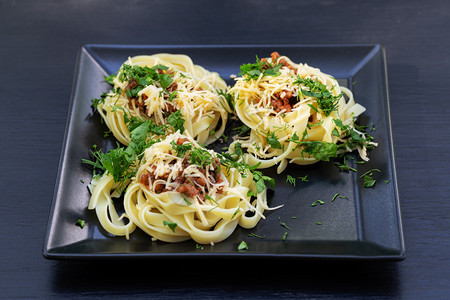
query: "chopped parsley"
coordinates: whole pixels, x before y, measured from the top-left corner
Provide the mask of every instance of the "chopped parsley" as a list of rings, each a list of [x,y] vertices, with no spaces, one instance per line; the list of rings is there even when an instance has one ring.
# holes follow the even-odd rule
[[[293,84],[304,85],[308,90],[301,88],[300,90],[302,94],[308,97],[312,97],[316,99],[317,104],[318,108],[312,105],[309,106],[318,112],[319,112],[319,108],[325,116],[329,116],[333,111],[337,110],[339,104],[339,100],[342,98],[342,93],[337,96],[335,96],[328,90],[327,86],[319,82],[318,79],[313,80],[310,78],[303,79],[300,75]],[[332,86],[331,90],[334,88]]]
[[[117,148],[110,150],[106,153],[99,149],[95,146],[91,153],[93,160],[82,159],[82,162],[93,166],[94,170],[94,174],[98,171],[102,173],[106,172],[110,174],[118,185],[116,191],[120,194],[124,189],[129,179],[131,179],[135,174],[144,150],[157,141],[153,140],[151,142],[147,142],[148,133],[151,133],[152,123],[149,119],[139,124],[133,123],[133,125],[136,125],[130,132],[131,141],[126,148],[122,147],[117,144]]]
[[[329,161],[333,157],[337,157],[337,152],[338,146],[335,144],[330,142],[316,141],[307,141],[301,140],[295,132],[294,133],[289,141],[293,142],[297,144],[296,148],[294,150],[301,147],[302,149],[302,153],[304,152],[308,154],[318,160]]]
[[[291,184],[291,185],[295,186],[296,182],[296,178],[291,176],[292,175],[287,175],[286,180],[286,182]]]
[[[266,60],[263,61],[256,56],[256,62],[252,64],[245,64],[240,67],[240,71],[239,76],[246,76],[246,80],[254,79],[254,80],[258,79],[260,75],[265,76],[270,76],[275,77],[281,75],[280,70],[283,65],[279,64],[270,63]]]
[[[83,229],[85,225],[85,220],[79,219],[76,221],[76,225],[82,228]]]
[[[332,197],[331,202],[335,202],[333,201],[338,197],[340,193],[337,193]]]
[[[193,147],[190,152],[190,163],[193,164],[197,165],[203,168],[207,165],[210,165],[214,163],[215,159],[215,158],[207,149],[198,147]]]
[[[374,186],[376,182],[376,181],[373,177],[373,172],[377,172],[381,173],[382,172],[378,169],[371,169],[360,176],[360,178],[363,178],[363,186],[366,188],[370,188]]]
[[[183,133],[184,131],[184,124],[185,120],[184,120],[180,110],[177,110],[177,111],[171,114],[167,117],[167,122],[173,127],[175,131],[178,131],[179,129],[180,133]]]
[[[248,246],[246,242],[245,241],[241,241],[237,248],[239,250],[248,250]]]
[[[161,65],[156,65],[150,68],[151,67],[124,64],[122,68],[117,76],[118,80],[122,82],[128,82],[129,84],[125,90],[125,95],[130,98],[136,98],[139,92],[147,86],[156,84],[157,82],[167,94],[171,94],[166,89],[171,85],[173,81],[171,74],[172,73],[166,72],[170,69],[168,67]]]
[[[238,127],[233,128],[233,131],[237,131],[237,134],[240,135],[246,134],[246,133],[250,131],[250,127],[247,126],[247,125],[243,125]]]
[[[163,223],[164,226],[168,226],[175,234],[175,228],[177,227],[177,223],[172,222],[164,220]]]
[[[255,184],[257,188],[257,193],[261,193],[266,188],[266,181],[273,189],[275,184],[275,179],[265,175],[260,171],[256,170],[259,165],[250,166],[242,160],[243,151],[239,142],[235,144],[234,153],[225,153],[219,154],[220,163],[228,169],[234,168],[237,169],[240,174],[245,177],[246,172],[249,171],[252,173]]]
[[[254,233],[251,233],[247,235],[250,237],[254,237],[258,238],[263,239],[263,236],[258,235]]]
[[[188,151],[192,150],[193,146],[191,143],[186,143],[179,145],[174,141],[171,142],[172,148],[172,149],[176,151],[176,155],[179,157],[181,157],[185,155]]]
[[[236,109],[234,108],[235,102],[235,98],[233,94],[229,93],[226,90],[218,89],[215,91],[219,94],[218,95],[223,97],[232,111],[228,111],[226,112],[231,113]]]
[[[339,169],[341,171],[346,172],[351,171],[356,172],[357,170],[355,168],[351,167],[347,164],[348,158],[349,158],[353,159],[354,158],[348,155],[344,155],[343,157],[343,161],[342,163],[338,162],[335,162],[335,164]]]
[[[345,150],[348,149],[354,149],[358,146],[362,146],[372,150],[373,146],[369,143],[374,140],[373,136],[372,136],[365,132],[367,127],[358,125],[353,122],[353,126],[349,125],[344,125],[341,119],[335,119],[333,120],[337,127],[342,131],[340,135],[335,127],[336,131],[334,129],[332,134],[346,141],[339,145],[339,149]]]
[[[291,228],[284,222],[280,222],[280,226],[281,226],[289,230],[291,230]]]
[[[307,182],[310,180],[306,178],[309,176],[307,175],[306,175],[302,177],[297,178],[299,179],[303,182]]]
[[[277,137],[275,134],[275,132],[270,132],[266,133],[266,138],[265,136],[266,141],[270,146],[271,148],[278,149],[282,149],[281,143],[279,142]]]
[[[266,184],[265,182],[267,181],[272,189],[274,188],[275,183],[274,179],[268,176],[262,175],[264,174],[260,171],[253,170],[252,172],[253,174],[253,178],[255,182],[257,188],[257,192],[260,193],[265,189],[266,189]]]
[[[90,101],[92,101],[92,106],[95,110],[97,107],[97,106],[104,103],[105,99],[106,98],[108,94],[106,93],[101,93],[103,94],[99,97],[101,98],[94,98]]]
[[[105,82],[109,83],[110,85],[114,85],[114,81],[113,81],[116,76],[115,74],[112,74],[108,76],[103,77],[105,78]]]
[[[311,202],[311,206],[314,206],[312,207],[319,205],[324,205],[325,203],[325,202],[321,200],[318,200],[314,201],[312,204]]]

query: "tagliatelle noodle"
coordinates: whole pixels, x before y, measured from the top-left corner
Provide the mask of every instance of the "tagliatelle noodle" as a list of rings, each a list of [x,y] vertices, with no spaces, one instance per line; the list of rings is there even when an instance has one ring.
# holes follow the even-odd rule
[[[116,185],[112,176],[106,174],[98,179],[94,179],[89,186],[91,192],[91,196],[88,209],[92,210],[94,209],[101,225],[106,231],[114,235],[121,236],[128,236],[136,229],[136,225],[130,221],[126,221],[126,215],[119,215],[114,205],[113,198],[117,198],[118,195],[115,192]]]
[[[218,139],[224,132],[228,117],[229,106],[226,100],[218,91],[227,89],[227,85],[216,72],[211,72],[202,67],[193,63],[190,57],[180,54],[173,54],[159,53],[161,54],[137,56],[129,58],[122,66],[114,80],[114,87],[108,94],[102,103],[98,104],[97,109],[108,127],[119,142],[127,146],[130,141],[130,134],[124,117],[125,113],[132,117],[139,116],[150,120],[158,125],[167,125],[167,117],[169,110],[179,110],[184,120],[184,129],[199,143],[207,145]],[[139,91],[137,99],[131,99],[126,96],[125,91],[130,83],[126,81],[120,81],[119,77],[124,65],[151,67],[161,65],[169,68],[168,73],[173,78],[172,90],[176,90],[176,96],[172,99],[167,99],[162,87],[157,84],[151,84]],[[140,108],[137,102],[144,102],[144,106]],[[169,129],[168,134],[173,133],[174,129]]]
[[[265,210],[270,209],[267,204],[266,189],[257,194],[257,188],[250,170],[242,173],[233,168],[227,169],[222,165],[215,163],[203,166],[189,163],[185,156],[178,157],[173,145],[181,142],[196,148],[202,147],[192,138],[177,132],[168,136],[163,140],[154,144],[145,150],[144,157],[135,177],[128,186],[123,198],[124,214],[119,217],[114,208],[111,198],[114,194],[114,184],[109,175],[103,175],[93,189],[89,209],[95,209],[104,229],[115,235],[123,235],[128,236],[136,226],[157,240],[168,242],[178,242],[191,239],[201,244],[213,244],[221,241],[230,236],[238,225],[244,228],[253,228],[263,216]],[[189,195],[179,192],[181,177],[201,191],[202,195]],[[217,162],[217,155],[214,151],[201,148],[205,151]],[[204,185],[197,184],[198,180],[203,180]],[[103,213],[107,206],[110,213]],[[171,228],[168,224],[176,224],[175,228]],[[163,191],[158,191],[158,187],[164,187]],[[210,174],[215,174],[213,180]],[[144,177],[148,182],[143,181]]]
[[[280,173],[291,163],[302,165],[312,164],[319,161],[304,151],[292,139],[294,134],[306,141],[320,141],[330,143],[338,143],[341,139],[331,133],[335,128],[341,133],[341,128],[337,128],[334,119],[340,119],[344,125],[352,125],[356,117],[365,111],[364,107],[359,104],[355,103],[352,92],[347,88],[340,86],[336,80],[331,76],[322,72],[317,68],[311,67],[306,64],[297,64],[293,62],[286,56],[267,58],[270,63],[284,62],[277,76],[265,76],[261,73],[257,79],[250,79],[245,76],[236,78],[235,85],[229,90],[236,98],[235,108],[237,115],[241,121],[251,129],[250,136],[246,139],[239,138],[230,145],[230,151],[233,153],[237,142],[242,148],[246,148],[245,161],[251,165],[259,164],[259,169],[268,168],[277,164],[277,172]],[[302,83],[295,83],[299,76],[304,79],[316,80],[327,87],[328,91],[334,96],[342,95],[337,102],[337,109],[326,115],[317,108],[317,102],[314,97],[305,95],[300,91],[310,89]],[[290,109],[275,110],[272,101],[286,96],[287,95],[297,99]],[[272,133],[281,146],[280,149],[274,149],[266,139]],[[362,159],[368,159],[364,148],[358,148]]]

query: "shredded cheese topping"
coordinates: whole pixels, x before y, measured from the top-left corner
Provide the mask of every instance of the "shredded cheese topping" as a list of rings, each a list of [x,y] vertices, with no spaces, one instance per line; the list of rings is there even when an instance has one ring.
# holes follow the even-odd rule
[[[211,244],[219,242],[230,236],[238,225],[244,228],[253,228],[263,216],[265,210],[270,209],[267,204],[266,189],[259,193],[251,172],[247,170],[243,172],[233,168],[227,168],[220,164],[219,158],[215,152],[202,147],[192,138],[177,132],[145,149],[144,158],[135,176],[128,186],[123,200],[125,213],[121,216],[117,213],[112,200],[114,193],[115,185],[110,175],[106,174],[97,182],[93,190],[89,209],[95,209],[103,227],[112,234],[128,236],[137,226],[155,239],[170,242],[178,242],[191,239],[201,244]],[[190,149],[183,153],[182,146]],[[203,157],[194,157],[200,153]]]
[[[230,151],[234,151],[237,143],[247,150],[245,161],[252,165],[258,165],[259,169],[268,168],[278,164],[277,172],[281,173],[289,163],[305,165],[314,163],[319,160],[311,152],[304,151],[308,142],[316,142],[337,144],[345,141],[343,126],[337,126],[335,120],[342,121],[343,125],[353,128],[355,118],[365,111],[364,107],[356,103],[350,90],[339,85],[333,77],[305,64],[296,64],[287,57],[274,52],[271,57],[260,61],[266,64],[266,68],[277,66],[278,70],[275,76],[261,73],[256,79],[248,75],[235,78],[235,84],[228,92],[235,95],[235,110],[240,120],[251,129],[250,136],[246,139],[239,138],[230,145]],[[364,145],[357,145],[358,150],[363,159],[368,159]],[[355,149],[344,149],[348,152]]]
[[[211,144],[223,134],[230,109],[226,99],[218,92],[227,90],[226,84],[217,73],[209,71],[198,65],[194,65],[191,59],[187,55],[162,53],[148,56],[138,56],[130,58],[122,65],[117,75],[113,78],[114,87],[108,94],[102,103],[98,104],[97,109],[114,136],[124,145],[128,145],[130,141],[130,135],[127,123],[127,118],[138,117],[152,120],[157,125],[169,125],[168,119],[172,113],[179,111],[183,120],[182,129],[186,131],[199,142],[205,145]],[[123,78],[126,71],[134,67],[141,67],[156,68],[157,72],[168,76],[171,84],[164,88],[164,82],[152,82],[148,84],[138,80]],[[129,91],[143,83],[136,95],[130,95]],[[178,128],[169,128],[166,134],[174,133]]]

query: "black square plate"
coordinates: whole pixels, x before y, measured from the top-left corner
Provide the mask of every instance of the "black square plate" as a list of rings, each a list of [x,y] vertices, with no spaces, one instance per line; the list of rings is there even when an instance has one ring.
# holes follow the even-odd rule
[[[405,258],[405,252],[398,195],[390,117],[385,52],[381,45],[298,45],[170,46],[86,45],[80,50],[74,81],[74,85],[54,197],[44,244],[43,254],[46,258],[63,259],[205,257],[247,258],[251,257],[280,258],[388,260],[400,260]],[[270,206],[285,205],[281,209],[265,212],[266,219],[250,230],[239,228],[226,240],[215,245],[206,245],[199,249],[193,241],[172,244],[154,241],[138,229],[131,235],[130,240],[109,235],[101,228],[94,212],[87,209],[90,196],[87,186],[91,179],[91,173],[81,160],[89,157],[89,152],[94,144],[105,149],[115,144],[114,140],[104,138],[104,133],[108,129],[101,122],[99,115],[92,112],[91,99],[97,98],[111,87],[104,81],[104,76],[117,72],[122,63],[131,56],[164,52],[189,55],[195,63],[218,73],[232,86],[230,75],[239,73],[240,64],[255,62],[255,56],[267,58],[273,50],[289,57],[295,62],[301,62],[316,67],[338,79],[339,83],[352,89],[357,102],[366,107],[367,111],[359,119],[361,125],[375,124],[375,130],[370,133],[380,145],[369,153],[370,161],[362,165],[349,161],[356,171],[342,172],[331,162],[322,162],[309,166],[290,165],[281,175],[277,175],[274,169],[263,170],[266,174],[275,178],[276,186],[268,195]],[[360,177],[363,173],[374,168],[379,169],[373,176],[377,181],[373,188],[365,188]],[[295,186],[286,182],[287,174],[297,178],[307,176],[308,183],[297,179]],[[237,248],[241,241],[246,241],[249,249],[241,252]],[[74,224],[79,219],[84,219],[87,225],[82,229]],[[323,201],[323,205],[311,206],[317,200]]]

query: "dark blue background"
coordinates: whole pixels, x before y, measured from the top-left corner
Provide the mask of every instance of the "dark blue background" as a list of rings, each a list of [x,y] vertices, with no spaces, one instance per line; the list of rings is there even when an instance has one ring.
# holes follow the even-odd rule
[[[0,152],[0,217],[2,225],[0,236],[0,297],[9,298],[145,298],[328,298],[403,298],[407,299],[444,298],[450,294],[449,254],[450,162],[449,115],[450,73],[450,2],[433,0],[425,1],[332,1],[137,1],[75,0],[53,1],[2,1],[0,6],[0,126],[2,134]],[[380,43],[386,47],[395,153],[407,253],[406,261],[373,263],[283,261],[279,262],[249,261],[242,265],[232,261],[168,261],[96,262],[71,262],[46,260],[42,255],[42,248],[57,172],[71,93],[77,53],[82,45],[91,43],[164,45],[169,44],[323,44]]]

